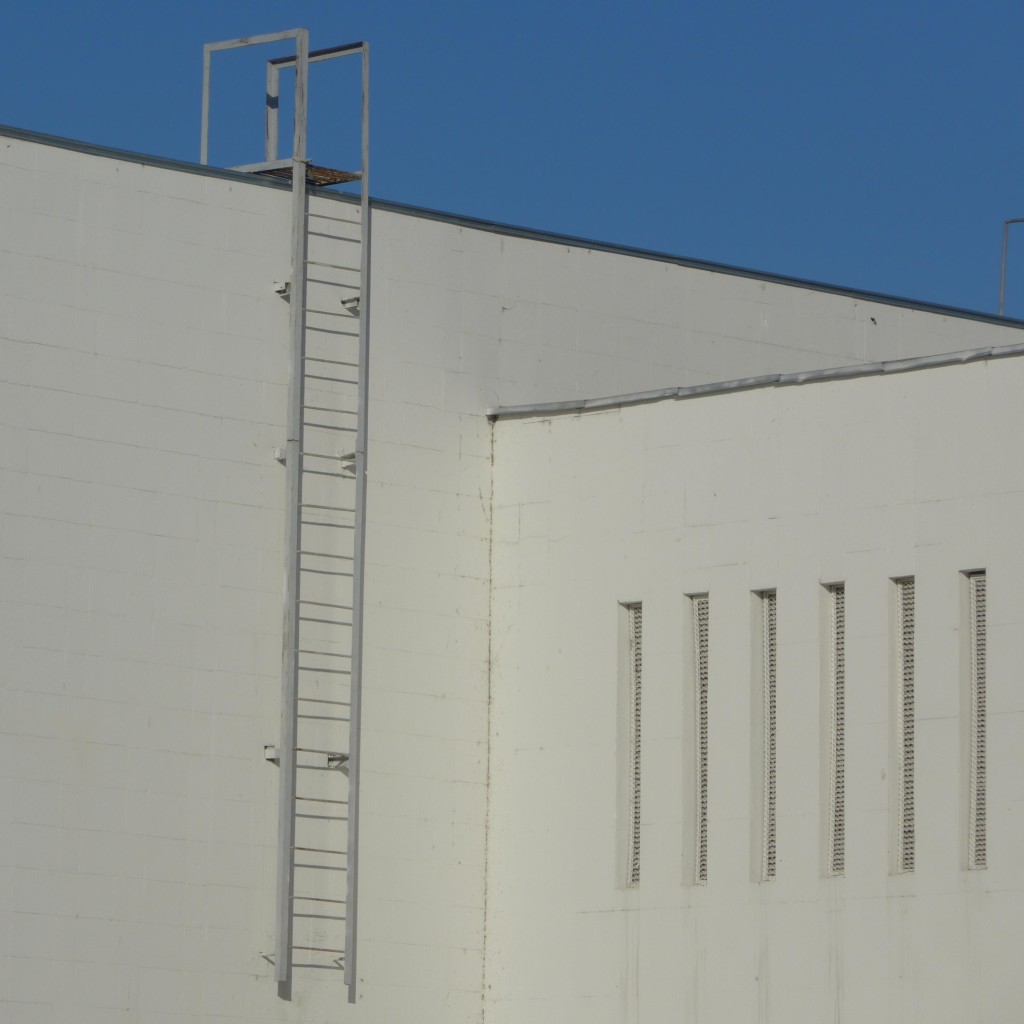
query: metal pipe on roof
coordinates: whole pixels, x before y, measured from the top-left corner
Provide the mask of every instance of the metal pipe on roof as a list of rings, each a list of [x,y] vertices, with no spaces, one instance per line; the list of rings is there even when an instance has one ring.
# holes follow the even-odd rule
[[[1016,223],[1024,223],[1024,218],[1012,218],[1004,221],[1003,231],[1000,285],[998,315],[1003,316],[1004,309],[1005,289],[1009,225]]]

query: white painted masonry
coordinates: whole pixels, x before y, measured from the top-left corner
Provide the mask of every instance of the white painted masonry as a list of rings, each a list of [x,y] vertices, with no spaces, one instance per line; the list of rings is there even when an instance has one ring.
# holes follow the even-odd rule
[[[638,476],[676,455],[678,404],[491,428],[488,407],[597,396],[1018,342],[1016,325],[379,204],[373,210],[368,541],[360,882],[359,1001],[349,1006],[336,971],[296,971],[290,1001],[272,983],[277,777],[262,748],[278,738],[285,481],[272,452],[283,441],[288,363],[287,307],[272,286],[289,275],[289,190],[272,182],[0,130],[0,664],[0,997],[5,1022],[301,1021],[426,1022],[594,1019],[659,1021],[697,1009],[708,1022],[751,1000],[750,949],[790,912],[797,944],[845,927],[834,903],[810,900],[751,920],[746,874],[721,906],[722,885],[750,867],[746,828],[749,763],[733,778],[718,765],[728,731],[713,689],[730,656],[721,630],[750,589],[779,587],[779,890],[805,892],[794,826],[816,835],[806,811],[814,770],[795,788],[786,660],[817,658],[816,639],[769,549],[821,519],[820,499],[860,501],[859,445],[886,440],[882,417],[863,413],[868,384],[814,385],[805,394],[858,396],[817,405],[778,437],[773,457],[807,522],[742,524],[749,476],[773,488],[743,431],[768,444],[763,392],[707,399],[691,442],[707,447],[704,478],[686,480],[686,517],[679,518],[679,480]],[[922,444],[921,453],[897,445],[877,480],[877,503],[844,526],[858,556],[849,564],[850,819],[845,886],[867,862],[880,782],[854,775],[854,629],[873,628],[853,585],[891,547],[883,578],[917,572],[921,618],[944,593],[916,563],[907,518],[945,561],[967,556],[930,505],[913,521],[904,472],[941,472],[949,454]],[[606,593],[613,602],[644,600],[645,660],[655,673],[644,703],[644,875],[636,891],[620,892],[602,866],[615,851],[604,801],[618,755],[607,741],[603,611]],[[711,592],[710,878],[704,891],[683,885],[680,722],[663,668],[679,652],[683,595]],[[889,914],[948,921],[948,900],[927,901],[939,801],[921,784],[918,873],[886,884],[919,899],[856,903],[858,936]],[[1010,725],[1011,696],[996,687],[1015,615],[1008,558],[956,565],[990,570],[992,763]],[[989,870],[960,876],[962,921],[975,922],[982,891],[1003,886],[1011,841],[1007,781],[992,767]],[[945,410],[960,391],[945,378],[998,380],[1016,361],[919,375],[906,429],[932,412],[957,451],[969,451]],[[876,998],[924,1000],[899,972],[932,978],[922,950],[891,941],[907,961],[848,944],[847,978],[883,966]],[[832,983],[797,975],[786,953],[761,998],[773,1014],[832,998]],[[835,433],[836,463],[823,483],[802,478],[798,453],[822,431]],[[577,429],[602,434],[603,450],[571,437],[529,475],[538,433]],[[703,560],[673,580],[656,563],[695,545],[699,532]],[[722,963],[694,959],[702,948],[747,970],[724,994],[715,981]],[[977,924],[1002,929],[1014,902],[1000,894]],[[985,416],[1012,416],[1011,394],[992,385]],[[591,670],[547,674],[572,649]],[[847,567],[837,539],[836,563],[812,574],[815,587]],[[527,585],[549,555],[567,574]],[[1011,942],[972,971],[1002,973]],[[592,718],[578,715],[579,686],[593,686]],[[581,507],[554,515],[553,484]],[[548,458],[562,461],[561,480],[542,475]],[[659,928],[690,943],[651,943]],[[995,1017],[1008,991],[987,988]],[[964,475],[991,465],[970,453]],[[918,726],[923,773],[929,730]],[[936,656],[921,648],[920,680]],[[317,209],[346,201],[318,193]]]
[[[1018,358],[524,420],[498,420],[495,451],[490,851],[488,878],[488,1021],[993,1021],[1017,1019],[1024,997],[1024,808],[1020,751],[1024,746],[1024,698],[1018,668],[1024,657],[1024,551],[1019,541],[1024,475],[1014,440],[1024,431],[1024,358]],[[617,617],[622,600],[643,601],[642,876],[636,889],[622,886],[617,859],[626,840],[616,809],[620,718]],[[915,854],[913,872],[894,872],[895,789],[889,782],[895,742],[894,577],[915,577]],[[964,645],[970,636],[964,571],[987,569],[987,870],[968,871],[965,730],[970,718]],[[826,585],[845,582],[845,872],[827,877],[828,779],[820,764],[831,736],[821,716]],[[755,850],[762,825],[754,800],[763,774],[751,723],[760,719],[759,615],[751,615],[752,594],[777,593],[777,865],[774,880],[762,882]],[[707,884],[696,885],[696,700],[689,594],[709,594],[709,768]]]

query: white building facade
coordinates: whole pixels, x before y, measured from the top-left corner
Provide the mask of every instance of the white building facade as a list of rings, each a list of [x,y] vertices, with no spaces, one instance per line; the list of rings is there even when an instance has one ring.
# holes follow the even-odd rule
[[[830,379],[498,422],[495,455],[491,793],[488,935],[498,956],[489,977],[496,1020],[944,1020],[1010,1020],[1022,1002],[1021,779],[1024,713],[1018,676],[1024,609],[1013,581],[1023,565],[1018,526],[1024,483],[1016,455],[1024,364],[1019,356],[896,373]]]
[[[1015,359],[577,413],[488,419],[489,410],[1017,344],[1019,326],[973,315],[376,203],[372,215],[368,487],[357,987],[351,1005],[334,959],[311,953],[283,992],[273,983],[277,769],[264,755],[279,733],[286,491],[275,451],[284,441],[289,357],[288,308],[273,286],[289,274],[290,193],[287,184],[6,130],[0,136],[0,637],[3,665],[3,1019],[12,1021],[420,1021],[821,1019],[820,1012],[918,1019],[997,1019],[1019,994],[1009,962],[1020,957],[1020,773],[1012,771],[1021,692],[1010,671],[1019,605],[1013,591]],[[964,867],[963,824],[963,595],[972,570],[988,574],[988,860],[984,871]],[[915,870],[896,872],[890,858],[892,580],[915,579]],[[822,604],[832,583],[847,586],[846,853],[841,877],[824,871],[823,729]],[[752,820],[764,817],[764,749],[754,759],[754,608],[768,590],[776,593],[775,878],[755,881]],[[632,733],[621,633],[634,605],[642,605],[643,728]],[[706,743],[694,732],[692,598],[707,594]],[[694,750],[706,750],[706,882],[696,885],[696,819]],[[636,810],[626,749],[639,749],[638,883],[624,873],[623,826]],[[330,946],[339,914],[308,910],[308,946]],[[309,211],[346,222],[349,199],[318,190]],[[344,864],[315,861],[326,889],[344,892]]]

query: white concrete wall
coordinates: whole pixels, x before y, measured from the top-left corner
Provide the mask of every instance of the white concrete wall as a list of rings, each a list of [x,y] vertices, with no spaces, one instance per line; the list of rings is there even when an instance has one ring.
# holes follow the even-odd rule
[[[1024,956],[1024,696],[1018,666],[1024,658],[1024,553],[1019,542],[1024,480],[1015,440],[1023,429],[1024,360],[1018,358],[932,370],[496,424],[487,991],[488,1021],[696,1022],[866,1020],[923,1022],[1013,1020],[1024,998],[1019,962]],[[965,871],[962,784],[963,570],[988,572],[988,869]],[[753,882],[751,790],[761,770],[752,757],[752,591],[778,589],[777,876],[770,882]],[[916,870],[901,876],[891,871],[892,577],[916,576]],[[846,873],[830,879],[823,870],[824,795],[821,774],[822,584],[846,584]],[[642,838],[640,885],[624,888],[616,797],[621,772],[619,678],[620,603],[643,601]],[[710,594],[709,878],[694,885],[695,801],[694,675],[687,594]]]
[[[2,811],[3,1020],[15,1022],[258,1019],[295,1010],[275,1007],[262,954],[271,950],[277,770],[262,761],[262,746],[277,735],[283,550],[282,472],[270,452],[282,440],[287,368],[287,308],[266,286],[287,275],[288,209],[268,190],[2,139],[0,157],[0,645],[2,649]]]
[[[374,375],[378,407],[384,399],[477,414],[482,407],[620,394],[677,385],[713,382],[773,372],[789,372],[1005,344],[1019,340],[1018,328],[633,256],[488,231],[385,209],[374,214]]]
[[[363,769],[359,1006],[347,1006],[337,977],[323,970],[300,975],[290,1003],[278,1000],[265,954],[272,948],[277,777],[261,751],[278,733],[283,474],[269,453],[282,442],[287,372],[287,308],[271,285],[289,276],[287,191],[12,138],[0,138],[0,587],[4,714],[2,901],[5,1011],[9,1020],[400,1020],[477,1020],[482,1008],[487,792],[491,446],[485,408],[990,344],[1017,338],[1012,329],[380,210],[374,215],[370,472]]]

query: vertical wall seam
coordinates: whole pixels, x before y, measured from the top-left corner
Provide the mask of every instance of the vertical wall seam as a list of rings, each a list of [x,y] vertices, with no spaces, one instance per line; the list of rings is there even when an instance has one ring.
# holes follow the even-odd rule
[[[493,648],[494,562],[494,480],[496,433],[496,421],[488,421],[490,436],[488,521],[488,591],[487,614],[487,712],[486,716],[484,848],[481,971],[481,997],[480,1020],[483,1024],[487,1019],[489,886],[492,789],[491,762],[493,718]]]

